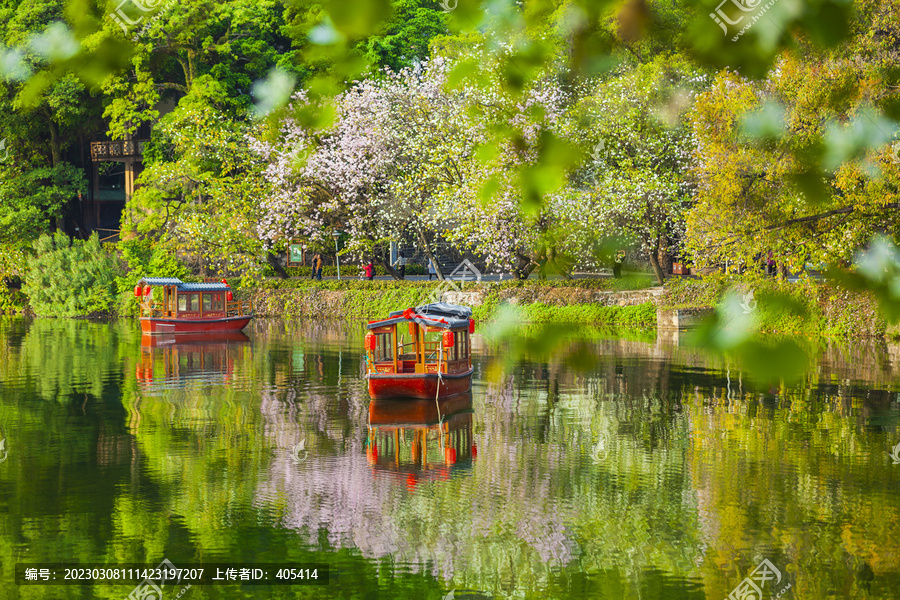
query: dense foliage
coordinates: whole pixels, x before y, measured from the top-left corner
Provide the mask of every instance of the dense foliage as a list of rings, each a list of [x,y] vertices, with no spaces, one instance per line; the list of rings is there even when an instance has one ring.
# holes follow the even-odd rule
[[[424,0],[301,3],[194,0],[150,8],[130,26],[102,7],[73,0],[11,0],[2,7],[0,104],[6,109],[0,123],[4,156],[0,189],[0,275],[23,276],[22,258],[38,235],[55,229],[78,233],[78,196],[86,191],[84,141],[103,133],[118,139],[154,125],[138,187],[123,216],[120,252],[126,257],[145,253],[148,242],[197,275],[242,273],[248,283],[280,268],[277,258],[290,240],[302,239],[312,251],[329,252],[333,235],[341,230],[345,257],[378,259],[386,273],[389,241],[418,244],[429,256],[438,242],[481,255],[490,268],[526,276],[536,268],[568,275],[573,267],[609,266],[622,249],[644,258],[662,282],[667,261],[675,257],[698,266],[750,268],[770,260],[791,272],[824,262],[850,262],[876,231],[894,236],[898,163],[894,145],[899,113],[896,2],[814,0],[788,11],[780,2],[760,22],[736,31],[729,24],[749,17],[660,2],[590,2],[586,0],[448,5]]]
[[[27,259],[28,269],[22,290],[29,298],[32,309],[37,315],[64,317],[84,315],[95,315],[107,313],[113,308],[117,293],[116,276],[120,268],[118,259],[101,245],[96,234],[84,241],[71,239],[62,233],[40,237],[35,243],[33,255]]]

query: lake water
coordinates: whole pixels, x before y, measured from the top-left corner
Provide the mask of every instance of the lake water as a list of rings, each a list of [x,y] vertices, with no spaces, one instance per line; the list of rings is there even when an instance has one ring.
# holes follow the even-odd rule
[[[175,567],[209,567],[222,563],[320,569],[318,585],[278,586],[231,583],[162,586],[163,598],[389,598],[714,599],[785,598],[900,598],[900,467],[889,455],[900,442],[899,362],[891,348],[872,343],[820,348],[814,370],[792,386],[754,384],[724,360],[640,333],[618,340],[585,330],[577,340],[578,370],[556,358],[524,354],[500,371],[493,360],[501,350],[475,337],[473,394],[442,403],[370,405],[361,373],[362,326],[352,323],[256,321],[247,330],[247,337],[213,342],[159,340],[156,346],[143,345],[136,323],[6,319],[0,330],[0,599],[125,599],[137,585],[101,581],[78,585],[16,584],[16,568],[43,563],[156,566],[166,559]]]

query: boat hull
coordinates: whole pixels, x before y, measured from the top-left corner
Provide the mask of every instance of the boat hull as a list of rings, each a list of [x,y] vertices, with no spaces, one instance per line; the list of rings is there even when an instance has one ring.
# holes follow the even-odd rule
[[[211,319],[191,319],[151,318],[141,317],[141,327],[143,335],[160,335],[240,332],[249,322],[252,316],[239,316]]]
[[[436,373],[372,373],[368,375],[368,384],[370,397],[374,399],[402,398],[424,400],[422,399],[446,398],[471,391],[471,380],[473,369],[469,369],[463,373],[443,374],[441,381]]]

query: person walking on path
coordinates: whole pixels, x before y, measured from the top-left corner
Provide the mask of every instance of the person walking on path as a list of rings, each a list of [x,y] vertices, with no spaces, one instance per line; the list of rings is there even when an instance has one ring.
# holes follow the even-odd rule
[[[401,279],[405,279],[405,268],[407,263],[407,259],[401,250],[398,254],[398,258],[392,266],[398,267],[398,271]]]
[[[374,258],[364,267],[365,277],[369,280],[374,280],[375,271]]]
[[[316,278],[317,268],[317,263],[319,256],[319,254],[315,254],[312,259],[311,264],[311,279],[315,279]]]
[[[315,261],[316,270],[315,268],[316,279],[321,281],[322,277],[323,261],[321,254],[317,254]]]

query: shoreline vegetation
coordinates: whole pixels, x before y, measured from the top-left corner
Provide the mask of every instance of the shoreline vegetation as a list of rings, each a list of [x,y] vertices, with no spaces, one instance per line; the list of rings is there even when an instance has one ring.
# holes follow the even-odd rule
[[[683,312],[709,313],[721,306],[729,291],[761,297],[767,294],[780,294],[789,299],[791,305],[753,302],[760,333],[846,338],[897,337],[898,332],[889,327],[870,294],[845,290],[826,283],[809,280],[790,282],[769,278],[740,278],[716,274],[702,278],[670,278],[664,286],[650,287],[650,279],[645,277],[618,279],[535,280],[444,284],[444,299],[470,305],[477,321],[488,322],[504,304],[517,306],[519,318],[526,323],[565,323],[610,327],[620,330],[657,328],[657,309],[678,309]],[[240,282],[232,281],[238,299],[251,299],[257,317],[290,319],[305,318],[373,319],[396,309],[434,301],[442,283],[435,281],[362,281],[357,279],[312,281],[306,278],[278,279],[265,279],[249,289],[240,290]],[[59,315],[34,310],[24,292],[0,284],[0,313],[34,316],[107,317],[135,317],[137,312],[128,283],[108,304],[109,310],[80,314]]]

